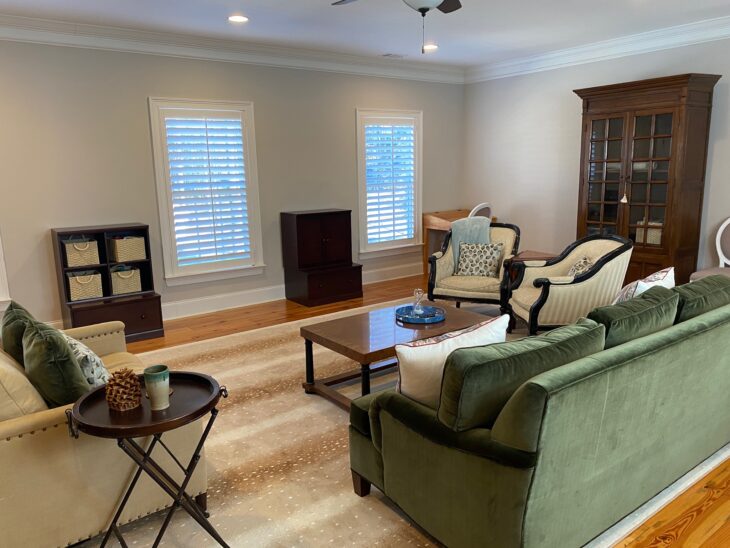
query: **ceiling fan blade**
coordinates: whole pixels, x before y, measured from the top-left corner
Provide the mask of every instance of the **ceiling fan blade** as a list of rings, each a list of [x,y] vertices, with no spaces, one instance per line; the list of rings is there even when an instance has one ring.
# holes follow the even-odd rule
[[[335,2],[334,1],[331,5],[333,6],[344,5],[357,1],[355,0],[339,0]]]
[[[444,13],[450,13],[459,9],[462,7],[460,0],[445,0],[436,8]]]

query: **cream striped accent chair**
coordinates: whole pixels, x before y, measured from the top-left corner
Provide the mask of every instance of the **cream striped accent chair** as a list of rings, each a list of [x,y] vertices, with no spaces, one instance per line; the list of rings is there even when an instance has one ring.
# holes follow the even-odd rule
[[[537,334],[538,330],[550,329],[558,326],[570,324],[583,317],[597,307],[611,304],[622,287],[633,248],[631,241],[618,236],[606,236],[592,235],[577,241],[564,250],[558,257],[548,261],[528,261],[516,264],[517,275],[509,290],[507,312],[513,317],[519,317],[528,323],[530,335]],[[568,274],[571,268],[585,256],[594,264],[585,272],[572,277]]]
[[[432,301],[437,299],[456,301],[457,308],[463,302],[503,304],[509,288],[503,275],[504,261],[518,252],[520,237],[520,229],[516,225],[504,223],[492,222],[490,226],[490,243],[504,243],[503,252],[497,271],[497,277],[475,276],[457,276],[451,243],[451,231],[447,234],[440,252],[434,253],[429,259],[428,299]]]

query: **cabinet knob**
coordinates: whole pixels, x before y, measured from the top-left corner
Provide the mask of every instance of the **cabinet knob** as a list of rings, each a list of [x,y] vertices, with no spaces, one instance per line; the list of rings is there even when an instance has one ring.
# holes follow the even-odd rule
[[[143,312],[140,316],[141,319],[146,319],[147,315],[144,313]]]

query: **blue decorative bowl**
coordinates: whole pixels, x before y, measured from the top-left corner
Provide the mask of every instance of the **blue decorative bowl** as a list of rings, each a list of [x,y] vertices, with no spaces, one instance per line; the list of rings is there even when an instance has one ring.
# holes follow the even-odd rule
[[[396,309],[395,314],[397,320],[404,323],[419,324],[428,324],[437,323],[445,320],[446,314],[445,310],[437,307],[424,305],[420,308],[424,311],[418,315],[414,314],[413,305],[408,305]]]

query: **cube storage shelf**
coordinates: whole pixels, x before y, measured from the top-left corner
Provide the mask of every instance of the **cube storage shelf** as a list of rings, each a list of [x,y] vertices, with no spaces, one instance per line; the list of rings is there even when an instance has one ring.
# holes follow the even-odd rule
[[[51,230],[64,327],[69,328],[116,320],[124,322],[127,342],[131,341],[164,336],[160,295],[155,292],[149,240],[149,226],[141,223],[124,224],[61,228],[56,228]],[[71,300],[69,281],[69,274],[85,271],[95,271],[101,275],[102,296],[80,300]],[[77,240],[81,238],[96,242],[100,261],[96,264],[77,266],[68,266],[65,243],[69,240]],[[144,237],[145,259],[119,262],[114,260],[111,242],[116,238],[131,237]],[[139,292],[114,295],[112,289],[112,273],[114,268],[123,265],[139,269],[141,285]]]

